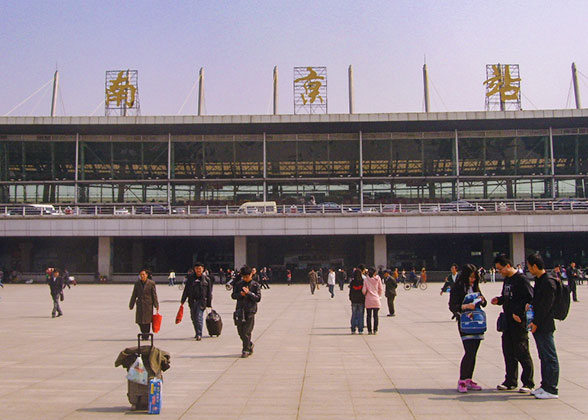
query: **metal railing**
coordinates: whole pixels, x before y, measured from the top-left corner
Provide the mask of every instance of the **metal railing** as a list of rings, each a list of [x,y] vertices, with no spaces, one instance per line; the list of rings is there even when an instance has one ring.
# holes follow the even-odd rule
[[[224,206],[169,206],[161,204],[103,204],[81,205],[30,205],[26,204],[16,205],[12,204],[0,205],[0,217],[94,217],[105,216],[112,217],[155,216],[174,217],[225,216],[286,215],[291,216],[310,215],[314,216],[325,215],[394,215],[462,213],[466,214],[479,213],[496,213],[500,214],[524,212],[588,212],[588,201],[572,199],[564,199],[555,201],[533,200],[486,201],[468,202],[464,200],[446,203],[391,203],[370,204],[366,205],[350,204],[282,205],[262,207]]]

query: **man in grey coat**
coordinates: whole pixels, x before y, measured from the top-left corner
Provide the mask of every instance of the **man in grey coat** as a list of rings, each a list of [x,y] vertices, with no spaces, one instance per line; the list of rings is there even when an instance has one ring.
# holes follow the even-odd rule
[[[154,281],[150,279],[150,274],[145,268],[139,272],[139,280],[135,283],[129,305],[129,309],[132,310],[136,304],[136,322],[139,326],[140,330],[143,334],[143,339],[147,338],[146,334],[150,332],[153,315],[153,307],[155,307],[158,312],[159,306],[156,290],[156,286]]]

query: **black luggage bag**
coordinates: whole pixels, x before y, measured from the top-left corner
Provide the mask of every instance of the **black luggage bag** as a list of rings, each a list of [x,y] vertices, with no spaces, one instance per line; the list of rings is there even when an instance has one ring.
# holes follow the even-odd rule
[[[210,336],[220,336],[222,329],[223,323],[222,325],[222,320],[219,314],[215,310],[211,310],[211,311],[206,317],[206,325],[208,332]]]

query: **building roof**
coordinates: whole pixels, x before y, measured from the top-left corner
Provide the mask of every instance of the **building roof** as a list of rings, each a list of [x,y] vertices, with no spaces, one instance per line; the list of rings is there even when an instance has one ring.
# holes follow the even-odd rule
[[[0,117],[0,135],[9,134],[132,134],[136,135],[145,134],[243,134],[328,133],[363,132],[397,132],[530,129],[565,128],[588,127],[588,109],[563,109],[558,110],[463,112],[348,114],[280,115],[157,116],[99,117],[82,116],[72,117],[51,117],[47,116],[27,117]]]

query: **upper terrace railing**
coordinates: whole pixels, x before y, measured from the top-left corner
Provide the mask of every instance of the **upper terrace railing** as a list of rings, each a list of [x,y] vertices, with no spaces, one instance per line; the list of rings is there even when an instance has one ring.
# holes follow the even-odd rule
[[[192,206],[186,205],[170,206],[163,204],[140,204],[50,205],[26,204],[16,205],[12,204],[0,205],[0,217],[132,217],[136,216],[143,217],[156,216],[160,217],[237,216],[249,216],[256,215],[275,216],[286,215],[294,217],[308,215],[314,216],[327,215],[372,215],[403,216],[429,214],[479,214],[496,213],[503,214],[515,212],[536,212],[540,213],[565,211],[578,212],[588,212],[588,201],[576,199],[562,199],[553,201],[536,200],[532,201],[527,200],[483,201],[470,202],[462,200],[445,203],[414,203],[408,204],[396,203],[367,205],[326,203],[314,205],[283,205],[259,207],[229,206]]]

